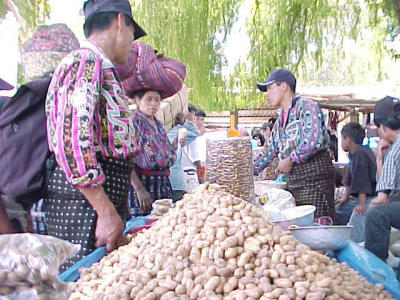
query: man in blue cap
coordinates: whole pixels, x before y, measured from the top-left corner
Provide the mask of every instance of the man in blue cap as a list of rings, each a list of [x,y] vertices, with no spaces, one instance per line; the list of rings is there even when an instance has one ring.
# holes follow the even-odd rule
[[[295,95],[296,87],[296,78],[291,72],[285,69],[277,69],[272,71],[266,80],[257,84],[258,88],[265,93],[271,107],[278,109],[278,117],[267,142],[268,148],[265,154],[253,166],[256,175],[269,165],[277,154],[280,160],[275,172],[279,174],[283,173],[288,175],[288,189],[293,195],[298,205],[312,204],[316,206],[315,217],[328,216],[334,219],[334,170],[329,154],[329,138],[323,114],[318,104],[313,101]]]
[[[369,250],[385,262],[387,258],[389,246],[391,227],[400,228],[400,127],[400,99],[388,96],[381,100],[375,105],[374,112],[374,122],[378,127],[378,131],[381,139],[378,146],[378,151],[376,160],[377,164],[377,176],[378,180],[376,190],[378,194],[376,198],[372,200],[366,216],[365,227],[365,248]]]
[[[106,246],[107,251],[113,250],[120,244],[125,221],[128,215],[127,198],[130,185],[131,160],[138,151],[131,115],[115,65],[126,63],[133,40],[146,34],[133,18],[129,0],[87,0],[83,7],[85,22],[83,28],[87,40],[82,43],[81,48],[67,55],[56,69],[49,87],[46,104],[48,138],[50,151],[54,152],[57,162],[57,166],[50,176],[48,187],[48,195],[44,200],[43,208],[48,234],[82,245],[80,252],[61,266],[61,272],[92,251],[95,247]]]

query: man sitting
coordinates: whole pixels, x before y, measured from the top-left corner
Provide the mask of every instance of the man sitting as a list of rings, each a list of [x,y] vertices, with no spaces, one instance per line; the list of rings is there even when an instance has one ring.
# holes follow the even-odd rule
[[[365,248],[369,250],[384,261],[387,261],[391,227],[400,228],[400,131],[400,100],[392,97],[387,96],[376,104],[374,110],[374,115],[375,123],[378,127],[378,131],[381,139],[378,146],[377,163],[377,174],[378,180],[376,190],[378,193],[377,198],[371,201],[371,205],[367,212],[365,227]]]

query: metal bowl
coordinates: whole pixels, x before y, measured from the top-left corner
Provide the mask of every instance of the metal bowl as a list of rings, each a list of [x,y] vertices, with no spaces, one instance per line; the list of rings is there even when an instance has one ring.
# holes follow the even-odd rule
[[[341,225],[339,226],[308,226],[293,228],[289,228],[293,236],[302,243],[308,246],[314,250],[339,250],[345,247],[348,243],[350,239],[351,232],[353,225]]]
[[[289,226],[294,225],[301,226],[305,226],[313,224],[314,220],[314,215],[316,207],[312,205],[301,205],[303,206],[298,206],[290,208],[283,210],[277,215],[272,216],[269,220],[272,223],[279,225],[283,230],[287,230]]]

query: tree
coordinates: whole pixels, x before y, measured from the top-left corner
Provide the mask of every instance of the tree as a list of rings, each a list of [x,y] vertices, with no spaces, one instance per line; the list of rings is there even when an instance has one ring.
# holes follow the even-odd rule
[[[50,11],[48,0],[0,0],[0,20],[3,19],[7,12],[12,12],[17,21],[20,25],[20,39],[25,39],[30,33],[34,31],[37,26],[44,23]]]
[[[368,75],[378,79],[386,77],[380,66],[387,53],[385,41],[394,39],[399,36],[400,12],[400,0],[158,0],[130,0],[135,17],[149,35],[142,40],[166,55],[182,61],[187,67],[187,77],[185,81],[190,90],[189,100],[207,110],[227,110],[242,106],[255,106],[264,101],[263,95],[256,90],[255,83],[264,79],[269,72],[277,67],[286,67],[310,82],[326,84],[345,82],[358,82]],[[251,47],[248,57],[234,66],[234,72],[227,77],[221,72],[227,63],[223,50],[223,46],[236,20],[243,1],[251,2],[251,9],[247,21],[247,30]],[[39,24],[43,23],[49,12],[48,0],[0,0],[0,19],[7,11],[11,10],[22,25],[21,41]],[[346,56],[344,50],[344,41],[355,40],[357,47],[363,46],[368,57],[358,61],[357,53]],[[375,42],[367,44],[363,42],[365,34],[372,34]],[[363,73],[351,72],[354,65],[358,65]],[[391,53],[395,57],[399,54]]]

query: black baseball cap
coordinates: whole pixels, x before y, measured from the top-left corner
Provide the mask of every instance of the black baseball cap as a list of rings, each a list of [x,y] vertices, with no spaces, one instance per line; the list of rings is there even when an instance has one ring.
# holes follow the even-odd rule
[[[386,120],[393,117],[400,116],[400,99],[389,96],[386,96],[386,97],[377,102],[374,108],[374,122],[379,124],[382,120]]]
[[[258,83],[257,82],[257,86],[261,91],[266,92],[267,90],[267,86],[275,82],[285,82],[289,84],[293,89],[294,92],[296,88],[296,79],[294,75],[289,70],[283,69],[276,69],[270,73],[268,77],[265,81]]]
[[[132,21],[134,25],[134,38],[135,40],[148,34],[137,24],[133,18],[131,6],[128,0],[89,0],[84,3],[83,9],[85,17],[85,22],[92,16],[98,13],[107,12],[113,12],[122,13],[129,17]]]
[[[2,79],[0,77],[0,90],[11,90],[15,87],[13,86]]]

